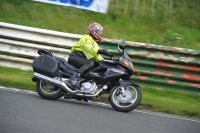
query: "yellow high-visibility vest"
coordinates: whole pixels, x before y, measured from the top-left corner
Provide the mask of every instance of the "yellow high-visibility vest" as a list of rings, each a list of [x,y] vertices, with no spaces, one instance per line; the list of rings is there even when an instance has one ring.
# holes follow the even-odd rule
[[[94,41],[92,37],[88,35],[84,35],[79,41],[77,44],[78,45],[76,45],[71,48],[71,52],[75,51],[73,50],[82,51],[84,53],[87,59],[93,59],[99,61],[99,60],[103,60],[102,56],[99,54],[97,54],[97,53],[99,49],[99,48],[98,44]]]

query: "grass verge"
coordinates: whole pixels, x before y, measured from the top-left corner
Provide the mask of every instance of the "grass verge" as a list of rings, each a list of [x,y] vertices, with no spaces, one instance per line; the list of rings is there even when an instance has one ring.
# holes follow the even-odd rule
[[[123,11],[117,6],[115,6],[115,0],[110,0],[109,10],[107,14],[98,13],[90,11],[77,9],[78,8],[60,6],[32,1],[33,0],[0,0],[0,21],[10,23],[33,27],[58,31],[71,33],[78,34],[87,34],[87,29],[88,25],[92,22],[97,22],[101,23],[104,28],[104,38],[119,39],[121,38],[128,41],[132,41],[155,44],[164,45],[195,49],[200,49],[200,36],[198,26],[200,22],[192,20],[187,25],[183,25],[178,21],[185,22],[184,20],[180,20],[179,18],[185,16],[174,12],[174,22],[167,19],[163,19],[163,15],[159,15],[154,18],[148,18],[150,15],[142,17],[138,17],[137,19],[123,15]],[[144,10],[140,12],[139,11],[140,15],[145,9],[149,9],[150,5],[146,5],[146,7],[139,9]],[[189,7],[183,10],[190,10]],[[191,16],[191,13],[186,15]],[[187,21],[191,20],[189,18],[188,17]],[[163,6],[157,6],[161,8]],[[157,12],[163,11],[163,9],[159,11]],[[196,25],[195,27],[191,25]]]
[[[142,109],[149,110],[157,112],[162,112],[170,114],[175,114],[185,116],[187,117],[200,118],[200,107],[199,109],[200,101],[200,95],[189,93],[178,91],[167,90],[163,89],[164,90],[159,90],[151,88],[145,88],[141,87],[142,95],[143,95],[141,103],[138,107],[138,109]],[[33,75],[33,71],[25,71],[18,69],[3,67],[0,66],[0,84],[1,86],[17,88],[19,89],[26,90],[36,91],[35,87],[35,83],[33,83],[31,79]],[[107,95],[104,95],[103,97],[98,100],[99,101],[103,102],[108,103],[107,99]]]

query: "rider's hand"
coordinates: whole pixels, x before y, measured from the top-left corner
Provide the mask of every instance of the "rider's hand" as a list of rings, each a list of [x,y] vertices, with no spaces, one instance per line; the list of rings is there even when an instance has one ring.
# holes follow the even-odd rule
[[[98,53],[100,54],[104,54],[106,56],[113,57],[113,54],[109,52],[105,49],[101,50],[99,50]]]
[[[111,53],[109,52],[108,51],[107,56],[111,57],[115,56]]]

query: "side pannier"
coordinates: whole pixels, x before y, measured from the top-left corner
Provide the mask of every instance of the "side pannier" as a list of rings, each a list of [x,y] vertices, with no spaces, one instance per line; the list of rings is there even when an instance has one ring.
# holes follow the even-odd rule
[[[34,73],[35,72],[36,72],[46,75],[53,77],[58,76],[59,74],[59,63],[52,57],[49,55],[43,54],[35,58],[32,65]]]

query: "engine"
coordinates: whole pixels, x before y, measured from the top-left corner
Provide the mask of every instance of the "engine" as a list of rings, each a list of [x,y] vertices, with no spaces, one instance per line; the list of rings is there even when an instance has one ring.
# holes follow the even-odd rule
[[[95,94],[95,92],[96,92],[98,87],[97,86],[95,82],[93,81],[87,81],[89,82],[85,82],[81,84],[81,86],[80,90],[84,92],[84,93],[91,94]]]

